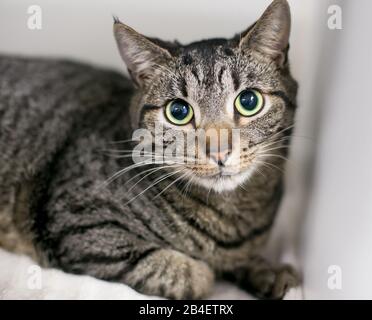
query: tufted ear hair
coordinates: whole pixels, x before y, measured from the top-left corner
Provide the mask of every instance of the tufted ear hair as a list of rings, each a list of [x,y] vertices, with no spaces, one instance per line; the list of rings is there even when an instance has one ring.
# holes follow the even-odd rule
[[[239,46],[243,51],[247,49],[254,50],[270,58],[275,61],[281,66],[285,63],[287,51],[289,44],[289,39],[291,23],[290,10],[287,0],[274,0],[257,21],[243,36],[239,42]]]
[[[118,47],[121,56],[126,65],[131,76],[136,85],[140,87],[146,86],[157,71],[162,66],[164,66],[173,58],[167,49],[161,47],[146,37],[140,34],[133,29],[122,23],[116,18],[114,18],[114,34]]]

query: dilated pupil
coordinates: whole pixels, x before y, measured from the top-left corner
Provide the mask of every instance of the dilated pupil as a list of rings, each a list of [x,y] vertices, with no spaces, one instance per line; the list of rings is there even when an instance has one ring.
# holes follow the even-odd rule
[[[256,94],[252,91],[244,91],[240,96],[240,102],[241,104],[246,110],[251,111],[255,109],[258,103],[258,98]]]
[[[174,102],[171,107],[171,113],[174,118],[178,120],[182,120],[186,118],[189,112],[189,107],[186,103],[180,102]]]

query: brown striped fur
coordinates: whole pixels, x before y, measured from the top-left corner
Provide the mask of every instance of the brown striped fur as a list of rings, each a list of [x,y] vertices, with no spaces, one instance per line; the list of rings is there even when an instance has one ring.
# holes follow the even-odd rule
[[[289,288],[297,283],[297,275],[290,267],[271,265],[259,255],[272,227],[282,192],[282,171],[295,110],[297,85],[290,74],[287,56],[289,28],[289,8],[285,0],[275,0],[256,24],[241,35],[230,39],[212,39],[184,45],[146,38],[115,20],[115,30],[120,50],[137,88],[133,89],[131,82],[116,73],[70,62],[61,61],[0,57],[0,176],[2,182],[0,186],[0,246],[33,255],[32,243],[40,259],[69,272],[91,275],[106,280],[123,282],[144,293],[180,299],[207,297],[216,277],[226,277],[261,298],[281,298]],[[102,188],[102,183],[115,172],[132,164],[131,157],[112,157],[101,150],[108,150],[109,142],[129,139],[133,130],[140,127],[151,130],[166,101],[180,97],[193,100],[200,110],[202,121],[195,126],[208,127],[241,127],[244,139],[250,142],[248,150],[241,150],[242,164],[240,171],[251,170],[251,159],[265,143],[274,141],[277,148],[266,159],[268,165],[258,165],[242,188],[238,186],[224,190],[224,185],[233,182],[209,180],[211,188],[200,183],[192,184],[184,193],[185,180],[171,185],[175,178],[170,177],[158,183],[137,198],[133,199],[165,173],[161,169],[146,177],[132,189],[126,182],[145,169],[140,166],[124,173]],[[224,109],[226,97],[244,87],[260,89],[271,102],[270,110],[252,120],[237,118],[228,120]],[[29,192],[24,198],[23,217],[8,208],[12,190],[25,190],[27,184]],[[129,149],[131,143],[114,144],[117,149]],[[208,191],[219,182],[219,189]],[[199,179],[204,181],[203,173],[199,173]],[[200,166],[194,170],[208,170]]]

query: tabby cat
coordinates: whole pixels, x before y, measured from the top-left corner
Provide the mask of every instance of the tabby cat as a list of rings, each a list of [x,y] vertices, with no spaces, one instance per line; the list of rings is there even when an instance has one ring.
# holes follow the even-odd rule
[[[114,31],[120,53],[131,75],[132,82],[117,73],[71,62],[41,59],[28,59],[5,56],[0,57],[0,209],[0,245],[6,249],[31,254],[44,265],[57,267],[71,273],[91,275],[101,279],[125,283],[143,293],[177,299],[194,299],[208,297],[216,277],[230,280],[260,298],[281,299],[290,287],[298,285],[298,276],[290,266],[270,264],[260,253],[272,227],[282,192],[282,176],[296,105],[297,84],[290,74],[287,56],[290,27],[290,11],[286,0],[275,0],[256,23],[244,32],[230,39],[210,39],[183,45],[146,37],[115,19]],[[167,147],[175,142],[170,137],[196,129],[228,131],[239,129],[242,143],[238,146],[230,139],[223,149],[194,150],[194,162],[181,161],[178,157],[163,163],[135,162],[133,156],[137,142],[131,135],[137,129],[145,129],[155,137],[154,127],[159,123],[163,126],[162,141]],[[197,160],[203,155],[209,160],[202,163]]]

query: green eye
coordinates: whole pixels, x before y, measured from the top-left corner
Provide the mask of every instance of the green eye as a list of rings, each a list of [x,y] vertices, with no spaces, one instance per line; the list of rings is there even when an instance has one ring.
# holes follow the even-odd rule
[[[240,114],[247,117],[253,116],[262,110],[264,103],[264,99],[261,93],[256,90],[250,89],[249,90],[245,90],[240,93],[235,100],[235,107]]]
[[[192,107],[186,102],[180,99],[177,99],[172,101],[168,103],[165,110],[165,114],[168,120],[172,123],[178,125],[185,125],[191,121],[193,117],[194,113]]]

